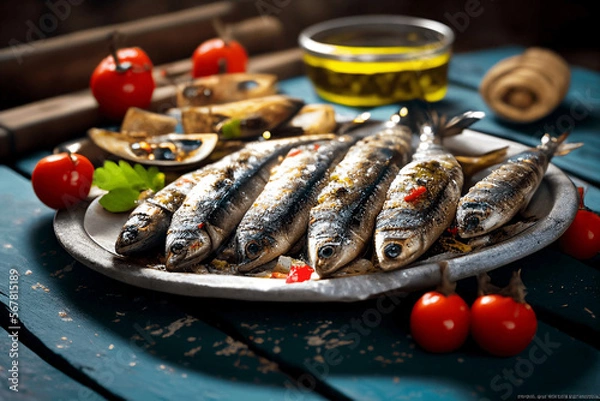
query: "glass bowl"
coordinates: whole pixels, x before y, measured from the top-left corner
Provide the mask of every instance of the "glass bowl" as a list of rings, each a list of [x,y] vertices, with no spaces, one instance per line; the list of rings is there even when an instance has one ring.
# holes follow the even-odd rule
[[[299,36],[299,43],[304,52],[303,56],[307,74],[313,84],[318,95],[324,99],[335,103],[352,106],[376,106],[419,98],[432,102],[441,100],[447,92],[448,80],[448,67],[454,35],[449,27],[437,21],[398,15],[370,15],[329,20],[306,28]]]

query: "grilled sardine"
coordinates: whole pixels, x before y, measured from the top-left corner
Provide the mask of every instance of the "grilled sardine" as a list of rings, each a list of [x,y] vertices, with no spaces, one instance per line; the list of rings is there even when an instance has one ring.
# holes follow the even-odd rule
[[[318,197],[316,205],[311,209],[308,231],[308,254],[310,263],[321,277],[329,275],[358,257],[363,253],[371,237],[377,213],[380,209],[385,198],[385,192],[401,166],[410,158],[412,134],[408,127],[389,121],[383,130],[361,140],[352,146],[344,158],[331,173],[329,181]]]
[[[310,208],[316,203],[316,198],[326,182],[330,168],[341,159],[347,150],[355,141],[353,136],[346,136],[324,143],[320,142],[291,149],[280,165],[276,167],[263,191],[245,215],[237,228],[234,241],[240,261],[236,269],[241,272],[247,272],[274,259],[290,250],[294,244],[302,238],[307,228]]]
[[[425,252],[452,222],[461,193],[464,178],[461,166],[452,154],[441,145],[441,135],[453,135],[461,132],[466,125],[465,121],[472,123],[483,117],[483,113],[468,112],[446,124],[440,120],[425,124],[421,128],[420,142],[411,162],[402,168],[390,186],[383,207],[377,217],[374,238],[374,245],[379,267],[384,270],[393,270],[404,266],[415,260]]]
[[[457,209],[456,218],[458,233],[464,239],[486,234],[502,226],[512,219],[517,213],[526,208],[541,182],[551,159],[555,155],[565,155],[582,144],[563,144],[568,134],[566,133],[557,138],[553,138],[547,134],[542,137],[541,144],[534,148],[529,149],[513,156],[496,168],[488,175],[469,189],[468,193],[461,198]]]
[[[190,191],[179,209],[175,212],[167,233],[166,244],[166,266],[169,271],[183,270],[204,260],[211,252],[216,250],[233,231],[268,181],[271,169],[280,162],[283,155],[291,148],[298,145],[333,138],[333,134],[295,137],[266,143],[248,147],[207,167],[207,171],[201,182]]]

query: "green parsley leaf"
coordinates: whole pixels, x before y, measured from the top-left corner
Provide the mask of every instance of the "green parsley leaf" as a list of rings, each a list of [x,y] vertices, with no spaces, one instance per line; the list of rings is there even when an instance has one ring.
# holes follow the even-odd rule
[[[100,198],[99,203],[107,210],[114,213],[125,212],[137,207],[137,202],[140,192],[136,190],[128,188],[118,188],[112,190]]]
[[[109,192],[101,197],[99,202],[105,209],[111,212],[122,212],[130,210],[137,206],[137,202],[141,192],[148,190],[157,191],[163,188],[165,184],[165,175],[159,171],[157,167],[153,166],[147,169],[137,163],[133,167],[128,163],[124,161],[117,163],[110,161],[105,161],[103,167],[98,167],[94,172],[93,184],[104,190]]]

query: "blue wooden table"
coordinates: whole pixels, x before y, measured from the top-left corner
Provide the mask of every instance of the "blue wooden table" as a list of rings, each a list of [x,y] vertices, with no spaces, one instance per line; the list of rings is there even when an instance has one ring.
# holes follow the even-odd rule
[[[489,357],[470,342],[456,352],[438,356],[421,350],[410,337],[408,327],[409,310],[421,293],[348,304],[298,304],[251,302],[182,297],[141,289],[111,280],[74,261],[57,243],[52,227],[53,211],[41,204],[34,196],[29,179],[35,163],[51,150],[26,155],[12,165],[0,164],[0,301],[4,306],[1,322],[5,331],[0,342],[0,400],[355,400],[502,400],[546,395],[548,399],[600,399],[600,258],[581,262],[561,253],[555,245],[492,272],[494,283],[507,282],[510,274],[519,267],[528,289],[528,299],[540,319],[537,335],[531,345],[519,356],[508,358]],[[477,93],[478,81],[493,63],[521,49],[509,48],[455,55],[450,71],[451,85],[447,97],[436,106],[443,112],[453,113],[477,108],[489,113],[474,129],[531,145],[536,144],[544,129],[572,124],[571,141],[586,142],[581,150],[555,162],[587,188],[587,206],[600,212],[600,74],[573,67],[573,83],[566,101],[548,120],[525,126],[509,125],[493,117]],[[282,82],[279,89],[312,102],[319,102],[306,78],[300,77]],[[457,290],[471,303],[476,296],[475,278],[459,281]],[[375,118],[387,118],[394,107],[372,109]],[[356,115],[359,110],[335,106],[340,114]],[[19,314],[11,320],[9,312]]]

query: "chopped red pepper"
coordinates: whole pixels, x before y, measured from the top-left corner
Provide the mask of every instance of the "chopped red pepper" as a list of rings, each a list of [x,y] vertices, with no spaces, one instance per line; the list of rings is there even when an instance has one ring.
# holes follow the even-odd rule
[[[279,272],[274,271],[276,272],[272,272],[270,278],[274,278],[281,279],[289,277],[287,273]]]
[[[301,282],[309,280],[314,270],[313,268],[307,265],[291,265],[289,273],[286,280],[286,283],[292,283]]]
[[[321,145],[319,144],[314,144],[314,150],[317,151],[319,149]]]
[[[451,235],[456,236],[458,233],[458,228],[456,227],[451,227],[447,228],[447,230]]]
[[[297,155],[303,152],[302,151],[301,149],[294,149],[289,152],[287,156],[290,157],[296,156]]]
[[[197,226],[198,229],[203,229],[205,224],[203,221],[201,224],[200,222]]]
[[[427,189],[425,186],[418,186],[411,189],[408,195],[405,196],[404,199],[407,202],[413,202],[415,201],[425,193],[426,193]]]

